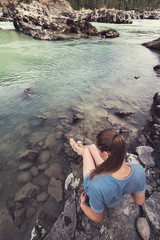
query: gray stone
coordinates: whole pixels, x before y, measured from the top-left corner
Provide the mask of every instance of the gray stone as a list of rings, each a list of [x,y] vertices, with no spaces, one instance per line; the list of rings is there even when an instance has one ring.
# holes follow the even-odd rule
[[[16,209],[14,212],[14,222],[16,226],[20,226],[22,224],[25,217],[25,208],[24,207],[22,208]]]
[[[159,38],[155,40],[153,40],[153,41],[142,44],[144,46],[151,49],[155,50],[159,50],[160,52],[160,38]]]
[[[32,179],[32,177],[30,173],[28,172],[23,172],[19,174],[17,178],[17,183],[18,183],[22,184],[23,182],[23,184],[26,183],[30,182]]]
[[[142,206],[146,217],[149,221],[152,227],[152,229],[155,235],[159,236],[160,228],[160,214],[159,216],[160,210],[160,206],[159,202],[160,198],[160,192],[154,192],[146,201],[144,205]]]
[[[33,163],[31,162],[27,162],[19,166],[19,170],[25,170],[32,167]]]
[[[0,193],[3,191],[4,187],[1,182],[0,184]]]
[[[28,199],[34,197],[39,193],[40,189],[39,187],[30,183],[25,184],[16,194],[15,197],[15,201],[22,201],[26,199]]]
[[[45,164],[42,164],[38,166],[38,170],[44,170],[48,168],[48,164],[44,163]]]
[[[60,165],[57,163],[53,163],[49,168],[45,170],[45,175],[49,177],[50,179],[52,176],[58,179],[61,174],[62,174],[62,170]]]
[[[150,228],[146,219],[147,218],[141,217],[139,217],[136,222],[136,226],[139,233],[143,240],[149,240],[150,234]]]
[[[32,176],[36,177],[38,175],[38,171],[37,167],[33,166],[30,170],[30,172],[32,175]]]
[[[38,186],[43,187],[47,185],[48,185],[49,180],[47,176],[46,176],[42,173],[41,173],[36,177],[34,178],[32,183]]]
[[[46,201],[49,196],[50,195],[46,192],[41,192],[37,197],[36,199],[38,202],[42,202]]]
[[[62,240],[66,240],[66,238],[72,240],[70,239],[75,239],[75,231],[77,223],[76,206],[75,198],[73,194],[72,198],[67,200],[65,204],[63,213],[61,214],[54,225],[50,231],[44,239],[45,240],[56,240],[60,239]]]
[[[150,167],[154,167],[155,165],[154,159],[153,158],[151,154],[153,152],[153,148],[152,148],[148,146],[140,146],[136,148],[136,153],[137,151],[140,160],[144,165]]]
[[[44,150],[46,151],[41,152],[39,158],[38,157],[39,162],[43,164],[44,163],[48,162],[50,158],[51,154],[49,150]]]
[[[63,196],[62,183],[60,180],[57,180],[53,177],[51,177],[48,188],[48,193],[58,202],[60,202],[61,201]]]

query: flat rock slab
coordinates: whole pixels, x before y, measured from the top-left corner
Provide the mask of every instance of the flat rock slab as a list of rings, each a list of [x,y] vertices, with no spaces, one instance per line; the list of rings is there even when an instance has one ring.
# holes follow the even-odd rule
[[[48,234],[44,239],[45,240],[59,240],[74,239],[76,226],[77,224],[76,205],[75,198],[73,194],[71,198],[72,199],[67,200],[65,204],[63,213],[61,214],[54,225],[51,230]]]
[[[157,236],[158,237],[160,233],[160,213],[159,215],[160,211],[160,192],[155,192],[145,201],[147,202],[143,205],[143,209],[146,216],[150,222],[151,225],[153,229],[153,231]]]

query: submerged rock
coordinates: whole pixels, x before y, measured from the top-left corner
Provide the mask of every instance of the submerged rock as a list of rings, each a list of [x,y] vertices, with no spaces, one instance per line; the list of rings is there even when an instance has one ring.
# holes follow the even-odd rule
[[[26,199],[28,199],[34,197],[39,193],[40,189],[39,187],[30,183],[28,183],[22,187],[16,194],[15,197],[15,201],[22,201]]]
[[[60,180],[57,180],[53,177],[51,177],[48,188],[48,193],[58,202],[60,202],[61,201],[63,196],[62,183]]]

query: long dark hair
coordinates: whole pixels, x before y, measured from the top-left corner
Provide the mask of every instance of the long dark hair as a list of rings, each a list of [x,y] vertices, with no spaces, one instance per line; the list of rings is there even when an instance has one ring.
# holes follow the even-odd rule
[[[126,144],[124,139],[121,135],[117,133],[114,130],[110,129],[106,129],[108,130],[104,130],[97,135],[96,140],[96,144],[97,146],[100,150],[102,152],[104,151],[109,152],[109,156],[108,159],[94,169],[91,173],[89,178],[91,179],[96,175],[98,175],[102,173],[110,173],[119,170],[123,163],[125,157],[126,151]]]

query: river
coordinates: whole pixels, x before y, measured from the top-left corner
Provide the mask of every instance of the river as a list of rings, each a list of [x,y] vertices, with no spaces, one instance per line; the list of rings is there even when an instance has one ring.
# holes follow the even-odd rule
[[[14,195],[18,188],[15,179],[17,172],[8,168],[16,159],[28,146],[27,140],[32,133],[44,130],[49,133],[59,125],[62,118],[66,118],[71,119],[72,115],[71,108],[75,106],[80,106],[83,110],[88,118],[94,118],[95,112],[100,111],[104,108],[102,103],[106,103],[107,111],[111,113],[119,111],[135,112],[130,123],[140,129],[146,121],[146,117],[151,105],[154,93],[160,90],[160,80],[152,68],[160,62],[160,55],[157,51],[152,51],[142,46],[141,44],[158,38],[160,34],[159,20],[134,20],[132,25],[125,25],[101,23],[92,23],[99,30],[110,28],[116,29],[120,34],[120,38],[110,39],[98,39],[100,38],[70,40],[53,42],[36,40],[21,33],[16,32],[12,23],[0,23],[0,61],[0,137],[0,181],[3,189],[0,196],[0,205],[13,200]],[[56,160],[62,163],[63,155],[59,146],[63,146],[63,140],[56,142],[53,150]],[[36,119],[39,117],[45,117],[53,120],[43,127],[37,125]],[[29,88],[32,89],[32,93],[28,95],[24,90]]]

